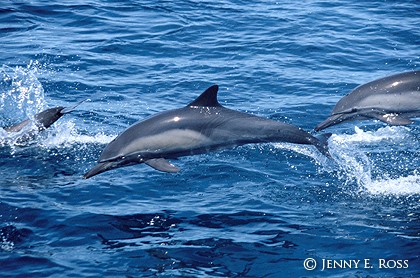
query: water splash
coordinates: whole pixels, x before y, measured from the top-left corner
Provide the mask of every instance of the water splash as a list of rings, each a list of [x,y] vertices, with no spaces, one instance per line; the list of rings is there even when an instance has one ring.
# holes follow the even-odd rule
[[[420,194],[420,175],[418,171],[414,170],[413,175],[404,176],[396,178],[387,177],[385,176],[376,180],[371,180],[371,182],[365,185],[366,190],[375,195],[380,195],[384,194],[386,195],[390,194],[397,195],[409,195]]]
[[[46,108],[46,104],[43,87],[37,77],[37,75],[42,66],[37,62],[31,61],[26,67],[18,66],[13,68],[6,65],[0,66],[0,127],[9,126],[16,124],[27,119],[32,119],[36,113]],[[33,123],[30,123],[18,132],[7,132],[2,128],[0,128],[0,146],[11,145],[20,145],[22,141],[31,141],[32,137],[26,136],[28,140],[24,139],[25,135],[28,130],[37,130]]]
[[[365,131],[355,126],[355,134],[333,135],[329,141],[330,151],[338,166],[338,171],[335,172],[335,176],[339,179],[344,181],[345,186],[356,183],[359,192],[367,192],[374,195],[383,194],[408,195],[420,194],[420,179],[418,173],[418,167],[419,161],[418,154],[419,144],[410,128],[404,127],[393,127],[387,126],[374,131]],[[412,156],[407,158],[407,153],[405,147],[413,151]],[[329,166],[323,169],[327,171],[333,171]]]
[[[356,143],[370,144],[374,144],[383,141],[387,141],[396,142],[404,140],[407,138],[412,136],[411,129],[407,127],[395,126],[387,126],[379,129],[375,131],[364,131],[356,126],[354,129],[355,133],[353,134],[333,135],[332,137],[335,142],[339,144]]]
[[[78,131],[76,125],[73,120],[64,120],[59,123],[56,123],[46,134],[45,138],[37,142],[38,146],[48,149],[51,148],[70,148],[75,145],[98,144],[106,144],[113,140],[117,135],[108,135],[102,132],[93,135],[83,134]]]
[[[356,193],[366,192],[373,195],[409,195],[420,194],[419,155],[420,145],[415,130],[407,127],[395,127],[387,126],[374,131],[364,131],[356,126],[354,134],[333,135],[329,140],[329,149],[334,161],[331,161],[321,154],[314,148],[309,148],[306,146],[282,143],[273,144],[275,148],[291,150],[309,157],[313,159],[316,164],[320,166],[320,172],[327,172],[340,181],[340,186],[347,189],[357,187]],[[412,153],[407,153],[407,148]],[[413,157],[406,157],[410,155]]]
[[[46,104],[43,87],[37,77],[37,75],[41,67],[38,62],[30,62],[26,67],[18,66],[13,68],[3,64],[0,68],[0,126],[4,126],[16,123],[16,121],[21,121],[27,118],[31,119],[36,113],[46,108]],[[13,119],[11,119],[10,115],[13,115]]]
[[[11,67],[6,65],[0,66],[0,126],[9,126],[20,122],[27,119],[33,119],[34,115],[47,108],[43,87],[37,76],[42,70],[43,66],[38,61],[32,61],[25,67],[21,66]],[[7,146],[11,147],[11,151],[15,152],[17,147],[20,147],[34,144],[42,148],[68,148],[77,145],[84,145],[92,143],[106,144],[112,140],[115,136],[102,133],[91,135],[81,134],[77,129],[71,118],[67,116],[61,119],[47,130],[21,143],[22,136],[25,136],[28,130],[36,130],[33,121],[18,132],[8,132],[0,128],[0,146]]]

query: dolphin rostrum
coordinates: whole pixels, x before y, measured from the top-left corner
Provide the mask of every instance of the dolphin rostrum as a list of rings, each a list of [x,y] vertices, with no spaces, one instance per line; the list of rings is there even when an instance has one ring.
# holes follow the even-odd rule
[[[157,170],[165,172],[179,172],[179,168],[169,163],[166,159],[173,159],[178,157],[205,153],[251,143],[278,142],[283,142],[314,145],[324,155],[329,156],[327,145],[328,134],[319,139],[295,126],[225,108],[217,100],[218,85],[212,85],[196,99],[185,107],[160,113],[138,122],[128,128],[105,147],[96,165],[84,175],[86,179],[106,171],[116,168],[142,163],[146,164]]]
[[[342,122],[357,120],[376,119],[391,125],[407,125],[414,122],[409,118],[420,117],[420,71],[412,71],[393,75],[384,78],[378,79],[357,87],[347,95],[338,101],[331,114],[327,119],[315,127],[315,131],[319,131]]]

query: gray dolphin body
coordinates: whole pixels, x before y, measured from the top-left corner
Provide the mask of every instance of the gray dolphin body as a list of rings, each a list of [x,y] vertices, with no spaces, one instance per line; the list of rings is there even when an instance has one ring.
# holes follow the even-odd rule
[[[344,122],[356,120],[376,119],[391,125],[407,125],[414,122],[409,118],[416,117],[420,117],[420,71],[412,71],[398,74],[375,80],[360,86],[356,88],[338,102],[334,108],[331,115],[323,122],[316,126],[315,132],[337,124]]]
[[[33,120],[27,119],[15,125],[8,127],[4,127],[3,129],[8,132],[18,132],[20,131],[33,122],[35,123],[36,130],[39,131],[45,130],[58,120],[59,118],[65,114],[65,113],[60,112],[66,108],[64,107],[60,106],[58,107],[50,108],[43,111],[35,115]]]
[[[274,142],[284,142],[314,145],[324,154],[329,156],[327,146],[327,135],[319,139],[296,126],[228,109],[220,105],[217,99],[218,86],[214,85],[209,88],[196,99],[184,108],[166,111],[136,123],[127,129],[106,146],[99,158],[97,165],[85,174],[83,178],[89,178],[100,173],[116,168],[141,163],[145,163],[157,170],[165,172],[179,172],[179,168],[165,160],[179,157],[205,153],[251,143]]]
[[[44,130],[48,128],[64,115],[74,110],[82,101],[71,107],[67,107],[59,106],[47,109],[35,115],[33,119],[27,119],[15,125],[3,128],[6,132],[11,133],[17,133],[22,131],[27,127],[32,126],[20,134],[18,138],[14,138],[14,144],[23,144],[28,141],[32,138],[39,132]]]

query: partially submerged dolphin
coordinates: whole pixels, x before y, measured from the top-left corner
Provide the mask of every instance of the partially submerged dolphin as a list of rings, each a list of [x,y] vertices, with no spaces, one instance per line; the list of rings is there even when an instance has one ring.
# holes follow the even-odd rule
[[[31,139],[35,134],[48,128],[64,115],[73,111],[82,101],[71,107],[66,107],[60,106],[47,109],[37,114],[31,119],[27,119],[15,125],[3,128],[6,132],[11,133],[17,133],[22,132],[22,134],[19,134],[18,138],[14,138],[15,143],[21,144]]]
[[[27,119],[17,124],[7,127],[2,128],[8,132],[19,132],[32,123],[34,123],[35,127],[37,131],[41,131],[46,129],[54,123],[62,116],[70,111],[66,112],[65,107],[61,106],[58,107],[50,108],[43,111],[35,115],[33,120]]]
[[[84,175],[86,179],[112,169],[141,163],[145,163],[157,170],[165,172],[179,172],[179,168],[169,163],[166,159],[171,159],[179,157],[204,153],[252,143],[273,142],[283,142],[313,145],[323,154],[329,156],[327,145],[328,136],[317,138],[296,126],[236,111],[223,107],[217,100],[218,85],[213,85],[204,92],[196,99],[185,107],[160,113],[138,122],[131,126],[106,146],[99,158],[98,164]]]
[[[420,71],[411,71],[390,76],[372,81],[363,85],[359,86],[339,101],[334,108],[331,115],[326,120],[315,127],[315,131],[319,131],[328,127],[344,122],[356,120],[372,119],[376,119],[391,125],[407,125],[414,122],[409,118],[416,117],[420,117]]]

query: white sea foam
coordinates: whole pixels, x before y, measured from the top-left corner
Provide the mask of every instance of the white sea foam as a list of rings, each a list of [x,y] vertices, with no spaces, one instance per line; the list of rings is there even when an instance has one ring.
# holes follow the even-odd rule
[[[367,192],[374,195],[383,194],[407,195],[420,194],[420,177],[418,167],[419,158],[413,161],[407,160],[413,164],[407,165],[399,165],[398,169],[405,169],[399,176],[394,173],[391,175],[386,168],[390,166],[385,164],[390,163],[385,155],[386,152],[392,152],[394,146],[398,144],[405,147],[416,150],[420,149],[419,142],[415,138],[410,128],[404,127],[387,126],[374,131],[364,131],[356,126],[353,134],[332,135],[329,141],[329,149],[334,161],[334,162],[324,157],[314,148],[309,148],[305,146],[299,145],[280,143],[273,144],[276,148],[291,150],[314,159],[317,164],[321,166],[320,171],[325,171],[330,173],[336,178],[346,187],[352,184],[357,184],[357,191]],[[384,152],[380,161],[374,161],[374,158],[369,156],[369,152],[373,152],[379,149]],[[406,160],[394,158],[397,163],[407,163]],[[387,155],[403,155],[391,153]]]
[[[367,155],[369,151],[373,151],[384,144],[390,147],[384,149],[391,153],[394,145],[410,141],[410,143],[405,146],[411,148],[414,142],[416,150],[419,148],[418,142],[413,137],[410,128],[404,127],[393,127],[387,126],[374,131],[365,131],[355,126],[355,133],[350,135],[333,135],[329,141],[330,150],[341,171],[336,175],[342,179],[344,175],[345,184],[355,181],[361,191],[365,191],[375,195],[380,194],[410,195],[420,193],[420,178],[418,174],[418,158],[411,162],[415,163],[401,167],[397,169],[407,169],[399,174],[400,176],[391,175],[386,168],[387,159],[382,158],[380,162],[375,161]],[[396,162],[405,163],[403,159],[396,158]],[[391,156],[396,155],[402,155],[393,153]]]
[[[405,195],[409,195],[420,194],[420,176],[418,172],[414,171],[412,175],[402,177],[394,178],[389,178],[383,177],[376,180],[372,180],[371,182],[364,185],[367,191],[371,193],[376,195],[383,194]]]
[[[76,125],[72,120],[68,120],[66,121],[62,121],[46,132],[46,137],[42,138],[42,140],[38,140],[37,143],[40,146],[46,148],[59,148],[72,147],[73,145],[88,144],[106,144],[113,140],[117,135],[108,135],[102,132],[99,132],[95,134],[82,134],[77,130]]]
[[[340,144],[351,143],[365,143],[363,144],[372,143],[376,143],[382,141],[388,141],[392,140],[393,142],[400,141],[405,139],[409,136],[410,130],[408,127],[394,126],[387,126],[379,129],[375,131],[364,131],[356,126],[354,130],[356,132],[353,134],[333,135],[332,140],[336,143]]]

